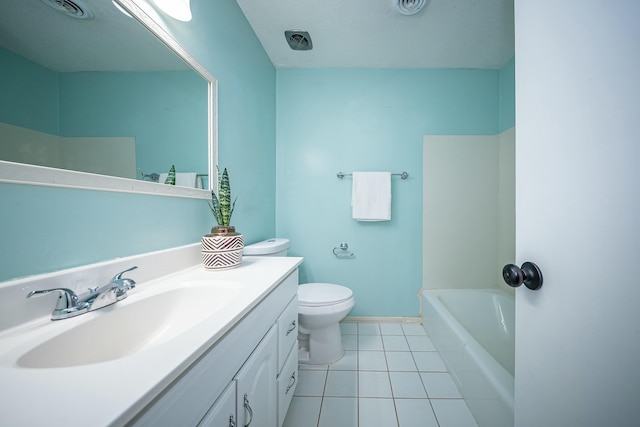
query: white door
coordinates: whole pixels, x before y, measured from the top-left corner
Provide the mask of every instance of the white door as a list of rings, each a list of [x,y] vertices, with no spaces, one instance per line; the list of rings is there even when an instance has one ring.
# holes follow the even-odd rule
[[[523,286],[516,291],[516,336],[515,423],[517,427],[640,426],[640,0],[515,0],[516,65],[516,255],[518,262],[531,261],[539,264],[545,282],[539,291],[530,291]]]

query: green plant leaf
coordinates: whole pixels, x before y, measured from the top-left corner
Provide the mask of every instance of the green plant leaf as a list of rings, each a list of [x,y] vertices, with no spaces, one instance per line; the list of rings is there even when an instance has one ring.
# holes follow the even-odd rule
[[[172,165],[169,172],[167,177],[164,184],[175,185],[176,180],[176,176],[175,165]]]
[[[211,191],[212,197],[212,202],[208,204],[210,208],[218,225],[223,225],[223,221],[219,201],[214,191],[213,190]]]
[[[220,209],[222,217],[222,226],[228,226],[230,221],[231,213],[231,194],[229,178],[228,172],[226,167],[223,172],[218,195],[220,204]]]
[[[212,189],[212,199],[209,206],[219,226],[229,226],[231,217],[235,208],[237,197],[231,204],[231,193],[229,175],[227,169],[225,168],[222,174],[218,168],[218,190],[217,195]]]
[[[233,205],[232,203],[231,209],[229,215],[229,222],[232,215],[235,208],[236,200],[237,202],[237,196],[234,200]]]

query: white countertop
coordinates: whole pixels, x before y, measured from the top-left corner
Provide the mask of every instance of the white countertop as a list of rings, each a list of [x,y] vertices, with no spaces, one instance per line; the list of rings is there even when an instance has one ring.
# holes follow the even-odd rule
[[[96,426],[121,425],[127,422],[219,339],[302,263],[303,258],[287,257],[245,257],[239,267],[231,270],[211,272],[205,270],[201,264],[161,278],[138,284],[125,299],[109,307],[65,320],[51,321],[50,316],[42,317],[6,330],[0,333],[0,424],[8,426]],[[117,310],[182,283],[191,281],[233,281],[242,283],[242,291],[221,309],[183,333],[169,340],[128,356],[100,363],[58,368],[24,368],[15,363],[20,356],[45,341],[102,314],[101,310]],[[77,352],[93,343],[89,341],[77,343]],[[96,335],[95,340],[105,339]]]

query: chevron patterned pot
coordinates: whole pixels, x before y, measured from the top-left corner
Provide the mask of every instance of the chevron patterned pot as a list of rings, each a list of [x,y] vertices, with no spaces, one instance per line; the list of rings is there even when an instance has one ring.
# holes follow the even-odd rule
[[[231,269],[239,266],[242,259],[242,254],[244,246],[244,242],[242,234],[235,232],[235,228],[232,226],[225,227],[221,226],[216,226],[212,228],[211,233],[202,237],[201,242],[201,252],[205,269],[213,271]]]

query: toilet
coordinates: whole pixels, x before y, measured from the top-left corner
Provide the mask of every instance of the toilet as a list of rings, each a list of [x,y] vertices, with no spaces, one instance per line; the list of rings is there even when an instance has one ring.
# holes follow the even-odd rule
[[[325,364],[332,363],[340,359],[344,354],[339,323],[349,312],[354,307],[355,303],[352,291],[348,287],[327,283],[310,283],[299,285],[298,290],[299,347],[299,363],[318,364]]]
[[[338,361],[344,354],[339,323],[349,312],[354,307],[355,303],[352,291],[348,288],[340,285],[328,283],[309,283],[298,285],[298,318],[299,362],[307,364],[328,364]],[[288,251],[289,239],[274,238],[250,245],[245,246],[243,256],[286,256]]]

